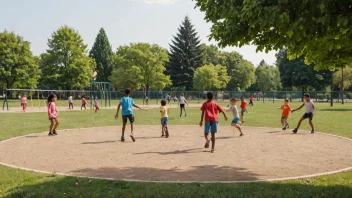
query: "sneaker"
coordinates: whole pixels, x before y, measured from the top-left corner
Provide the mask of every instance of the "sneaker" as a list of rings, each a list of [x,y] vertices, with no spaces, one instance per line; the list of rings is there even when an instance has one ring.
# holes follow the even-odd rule
[[[164,133],[160,136],[163,137],[165,136]]]
[[[49,131],[48,136],[52,136],[53,134],[54,133],[50,132]]]
[[[185,114],[185,118],[187,115],[188,114]]]
[[[134,143],[136,141],[133,134],[130,135],[130,136]]]
[[[289,128],[289,124],[288,123],[285,127],[288,129]]]
[[[296,134],[298,131],[298,129],[294,129],[292,132]]]
[[[315,134],[315,131],[313,130],[312,129],[311,134]]]
[[[215,153],[215,149],[211,149],[211,153]]]
[[[181,113],[179,117],[181,118],[182,117]]]
[[[240,137],[245,135],[242,133],[241,132]]]
[[[209,148],[210,140],[207,140],[205,145],[204,148]]]
[[[53,135],[58,135],[55,129],[53,132]]]
[[[125,141],[125,137],[123,136],[121,136],[121,141],[124,142]]]
[[[165,130],[166,138],[170,137],[169,136],[168,128],[166,126]]]
[[[286,126],[282,128],[282,130],[286,130],[288,128]]]

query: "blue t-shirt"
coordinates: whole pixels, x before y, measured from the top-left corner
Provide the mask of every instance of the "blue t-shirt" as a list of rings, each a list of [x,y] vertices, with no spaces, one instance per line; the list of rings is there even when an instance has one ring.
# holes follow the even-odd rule
[[[131,115],[133,114],[133,110],[132,107],[134,103],[134,100],[132,98],[128,97],[123,97],[122,99],[121,97],[120,103],[122,106],[122,115]]]

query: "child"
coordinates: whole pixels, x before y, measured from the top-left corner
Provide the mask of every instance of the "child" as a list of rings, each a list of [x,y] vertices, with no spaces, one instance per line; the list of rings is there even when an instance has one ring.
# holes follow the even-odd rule
[[[314,126],[312,121],[313,117],[313,114],[315,110],[315,107],[313,102],[310,98],[310,95],[308,94],[304,94],[304,102],[300,107],[296,109],[291,111],[292,112],[299,110],[305,106],[306,108],[306,112],[301,118],[298,123],[297,127],[293,130],[293,133],[297,133],[302,121],[308,118],[309,118],[309,123],[312,129],[311,132],[311,134],[313,134],[315,133]]]
[[[134,143],[136,141],[134,137],[133,130],[133,125],[134,119],[132,106],[137,108],[140,109],[141,109],[140,107],[134,104],[134,100],[130,97],[129,98],[131,90],[129,89],[125,89],[125,96],[122,98],[121,99],[117,109],[117,114],[116,112],[115,119],[119,118],[118,117],[119,111],[122,105],[122,117],[123,123],[122,132],[121,141],[125,142],[124,132],[125,134],[125,129],[127,122],[127,118],[130,122],[131,126],[131,132],[130,136]]]
[[[248,111],[246,107],[247,104],[243,97],[241,97],[241,105],[240,103],[241,111],[241,123],[244,123],[244,113],[247,112],[248,114]]]
[[[82,97],[82,102],[81,109],[81,111],[83,107],[86,111],[86,106],[87,102],[85,98],[85,96]]]
[[[185,107],[185,104],[189,105],[188,104],[186,100],[185,101],[184,93],[182,93],[180,97],[179,103],[180,109],[180,119],[182,115],[182,110],[184,110],[185,114],[185,118],[187,115]]]
[[[167,138],[169,137],[168,126],[168,117],[169,109],[166,105],[166,101],[165,100],[161,100],[161,105],[160,109],[161,117],[162,133],[161,137],[165,137],[164,136]],[[165,136],[164,134],[165,131]]]
[[[217,133],[218,121],[218,111],[222,113],[224,116],[225,121],[227,120],[227,116],[226,115],[220,106],[219,106],[212,100],[213,98],[213,93],[208,91],[207,96],[207,101],[202,105],[201,109],[202,111],[200,124],[199,124],[202,128],[203,123],[203,119],[205,115],[205,121],[204,132],[206,141],[205,148],[209,148],[209,144],[210,142],[208,138],[208,133],[211,132],[211,136],[212,146],[211,153],[215,153],[215,133]]]
[[[57,135],[56,128],[57,128],[59,124],[58,115],[59,113],[56,107],[55,101],[56,103],[57,98],[55,94],[51,94],[48,98],[47,100],[48,104],[48,116],[51,123],[48,136]],[[54,123],[55,120],[55,125]]]
[[[249,99],[250,99],[249,105],[251,105],[251,108],[254,104],[253,105],[254,96],[255,95],[251,94]]]
[[[73,99],[71,95],[69,98],[69,109],[72,109],[73,109]],[[71,107],[72,107],[72,108],[71,108]]]
[[[97,113],[98,109],[100,111],[98,99],[96,96],[94,100],[95,108],[95,113]],[[100,113],[101,115],[101,112]]]
[[[27,103],[27,99],[26,95],[22,95],[21,100],[21,105],[24,113],[25,112],[26,112]]]
[[[147,106],[149,102],[149,97],[146,95],[145,99],[146,103]]]
[[[241,136],[245,135],[243,134],[240,126],[239,123],[240,120],[238,110],[236,104],[236,100],[237,99],[234,98],[230,99],[230,105],[231,105],[229,109],[226,111],[234,113],[233,114],[233,116],[234,120],[233,118],[232,123],[231,125],[237,128],[240,132],[240,136]]]
[[[289,100],[287,99],[284,100],[284,105],[282,105],[280,109],[282,110],[282,115],[281,120],[282,128],[283,126],[282,130],[287,130],[285,129],[289,128],[289,125],[287,120],[290,112],[291,111],[291,107],[288,104]]]
[[[175,95],[173,98],[174,102],[177,102],[178,100],[177,96]]]
[[[167,96],[168,104],[170,104],[171,96],[168,94]]]

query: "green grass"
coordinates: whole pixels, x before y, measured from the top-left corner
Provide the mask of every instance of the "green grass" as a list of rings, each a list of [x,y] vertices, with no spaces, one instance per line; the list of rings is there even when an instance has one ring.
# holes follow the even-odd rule
[[[93,180],[81,178],[42,174],[0,166],[0,197],[352,197],[352,171],[337,174],[306,179],[302,179],[279,182],[269,182],[238,184],[201,184],[197,183],[186,184],[145,183],[99,180]],[[321,104],[316,103],[317,109],[314,119],[316,131],[320,131],[352,138],[351,128],[352,104],[337,104],[332,108],[325,103]],[[1,113],[0,118],[0,140],[32,133],[47,131],[48,122],[46,113]],[[61,124],[58,129],[100,126],[114,126],[121,125],[121,120],[113,120],[115,110],[104,110],[102,115],[96,114],[90,111],[62,111],[59,116]],[[245,125],[256,126],[280,127],[280,110],[276,109],[282,104],[256,102],[254,108],[249,108],[250,114],[245,115]],[[200,114],[199,108],[189,108],[187,118],[178,118],[178,109],[172,109],[169,122],[173,125],[198,125]],[[141,125],[152,124],[159,125],[159,114],[157,109],[150,109],[141,111],[135,111],[136,124]],[[292,129],[296,124],[304,110],[291,114],[289,121]],[[301,129],[310,130],[308,123],[304,122]],[[302,103],[294,103],[290,105],[295,109]],[[230,124],[224,122],[223,118],[220,118],[220,124]]]

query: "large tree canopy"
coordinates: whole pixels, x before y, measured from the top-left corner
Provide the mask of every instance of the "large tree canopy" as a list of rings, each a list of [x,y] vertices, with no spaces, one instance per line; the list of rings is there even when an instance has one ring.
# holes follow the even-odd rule
[[[225,1],[205,0],[197,0],[196,4],[205,14],[206,21],[212,23],[210,39],[214,38],[223,47],[230,45],[241,46],[248,44],[258,45],[257,50],[278,50],[287,47],[291,59],[304,56],[307,64],[314,63],[318,69],[325,69],[340,66],[352,62],[352,13],[352,6],[351,1],[327,0],[299,0],[295,1],[285,0],[229,0]]]
[[[131,88],[138,89],[142,87],[148,92],[150,88],[155,89],[162,89],[169,85],[172,85],[170,77],[164,74],[165,68],[165,64],[168,60],[168,55],[166,49],[162,48],[155,44],[152,45],[147,43],[134,43],[129,46],[122,46],[118,48],[114,68],[112,74],[110,78],[111,82],[116,86],[114,87],[123,88],[129,87]]]
[[[66,26],[65,25],[52,34],[52,38],[48,39],[48,46],[47,53],[42,54],[41,57],[40,65],[43,74],[41,80],[41,84],[44,86],[55,89],[61,88],[70,90],[76,88],[80,89],[89,86],[90,81],[92,76],[92,72],[95,67],[95,61],[87,56],[87,45],[84,44],[82,39],[78,32],[73,29]]]
[[[169,56],[170,60],[167,66],[167,74],[170,74],[173,85],[180,87],[184,87],[188,90],[192,89],[193,83],[193,79],[194,71],[202,64],[201,59],[200,40],[188,16],[187,15],[182,23],[182,25],[178,28],[178,32],[170,45],[170,49]]]
[[[30,43],[14,33],[5,31],[0,33],[0,83],[5,84],[6,88],[36,88],[39,76],[40,70],[39,72],[38,62],[37,58],[33,56],[30,50]]]
[[[214,89],[218,89],[225,88],[231,77],[227,75],[227,71],[226,67],[219,65],[213,66],[215,65],[209,64],[198,68],[195,72],[194,77],[194,88],[198,90]]]
[[[89,56],[95,60],[96,66],[96,70],[98,74],[96,78],[97,81],[104,82],[108,82],[108,77],[111,75],[113,63],[113,52],[107,36],[104,29],[102,28],[101,28],[97,36],[94,44],[89,54]]]
[[[268,65],[260,65],[256,68],[255,73],[257,79],[256,84],[257,82],[257,88],[261,91],[272,91],[277,90],[282,87],[281,86],[280,79],[280,75],[279,71],[276,67]]]

